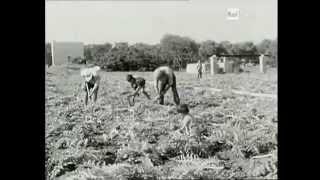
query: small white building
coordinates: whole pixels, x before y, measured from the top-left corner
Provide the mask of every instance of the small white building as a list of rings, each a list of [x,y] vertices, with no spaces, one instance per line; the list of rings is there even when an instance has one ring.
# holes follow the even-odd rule
[[[70,60],[71,60],[75,58],[84,58],[84,44],[81,42],[59,42],[53,41],[51,44],[52,61],[52,65],[58,65],[67,64],[69,59]]]
[[[198,73],[197,67],[197,63],[190,63],[192,64],[187,64],[186,71],[187,73],[196,74]],[[209,73],[210,71],[210,64],[208,63],[202,63],[202,72],[205,73]]]

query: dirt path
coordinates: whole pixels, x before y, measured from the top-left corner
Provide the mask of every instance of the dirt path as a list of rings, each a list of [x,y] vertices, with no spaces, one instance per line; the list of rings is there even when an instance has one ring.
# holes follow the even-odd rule
[[[246,91],[241,91],[232,89],[231,92],[237,94],[242,95],[246,95],[258,97],[263,97],[277,99],[277,95],[275,94],[268,94],[258,93],[254,93]],[[215,92],[221,92],[224,90],[222,89],[212,88],[206,87],[208,88],[198,87],[193,87],[194,89],[199,90],[208,90],[214,93]],[[152,86],[153,86],[153,82],[151,81],[146,81]]]
[[[231,91],[231,92],[237,94],[242,95],[246,95],[258,97],[266,97],[270,98],[277,99],[277,95],[273,94],[269,94],[255,93],[250,92],[246,91],[232,90]],[[223,91],[222,89],[210,88],[194,87],[195,89],[202,90],[210,90],[212,92],[219,92]]]

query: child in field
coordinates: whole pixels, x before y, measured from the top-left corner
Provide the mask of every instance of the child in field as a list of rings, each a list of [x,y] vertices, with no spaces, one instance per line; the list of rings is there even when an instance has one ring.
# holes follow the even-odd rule
[[[183,116],[181,124],[181,128],[179,129],[179,133],[180,132],[189,136],[194,134],[192,126],[193,126],[194,117],[190,114],[189,113],[189,109],[187,104],[180,104],[182,105],[177,106],[177,112],[182,114]]]
[[[92,95],[93,97],[94,102],[96,102],[97,98],[100,81],[100,77],[98,73],[98,72],[100,69],[100,67],[96,66],[97,67],[89,68],[88,68],[81,70],[81,76],[84,77],[84,82],[82,88],[85,93],[84,98],[85,105],[87,105],[89,97],[91,100]]]
[[[142,89],[142,93],[149,99],[150,99],[150,97],[146,91],[145,90],[145,79],[141,77],[136,77],[136,78],[134,77],[130,74],[127,75],[127,80],[131,85],[131,87],[136,91],[131,95],[129,95],[129,97],[133,96],[134,97],[140,94],[139,93]]]
[[[121,128],[119,124],[118,126],[117,126],[111,130],[111,132],[109,134],[109,138],[112,139],[113,139],[118,136],[120,132],[120,128]]]

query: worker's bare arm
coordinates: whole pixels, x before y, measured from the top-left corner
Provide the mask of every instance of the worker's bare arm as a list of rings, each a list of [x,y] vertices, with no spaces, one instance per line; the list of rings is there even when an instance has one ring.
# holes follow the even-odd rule
[[[171,86],[170,84],[166,84],[166,85],[162,92],[161,93],[160,91],[161,95],[163,95],[168,91]]]
[[[136,96],[138,94],[142,87],[140,86],[139,86],[132,95],[132,96]]]
[[[96,90],[97,92],[98,87],[99,89],[100,81],[100,77],[96,77],[96,80],[92,89],[91,90],[89,95],[92,96],[92,95]]]

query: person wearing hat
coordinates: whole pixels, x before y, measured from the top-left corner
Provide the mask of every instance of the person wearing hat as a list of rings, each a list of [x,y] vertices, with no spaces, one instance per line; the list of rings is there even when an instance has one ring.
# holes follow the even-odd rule
[[[158,95],[157,95],[156,99],[162,106],[164,103],[164,96],[169,89],[170,87],[172,90],[175,104],[178,105],[180,104],[180,101],[178,93],[176,87],[176,79],[175,75],[173,71],[170,67],[164,66],[163,66],[156,69],[153,74],[154,78],[154,86],[156,91]]]
[[[97,71],[101,69],[98,67],[93,67],[95,68],[88,69],[84,69],[81,73],[81,74],[84,78],[84,80],[85,80],[83,85],[83,89],[85,93],[84,98],[85,105],[87,105],[88,102],[88,98],[93,98],[93,101],[96,102],[97,98],[100,81],[100,77],[97,72]]]
[[[126,80],[127,78],[127,80],[131,85],[131,87],[136,91],[131,95],[129,95],[129,97],[133,96],[134,97],[138,95],[139,95],[139,93],[142,89],[142,93],[149,99],[150,99],[150,97],[146,91],[145,90],[145,79],[141,77],[134,77],[130,74],[128,74]]]

